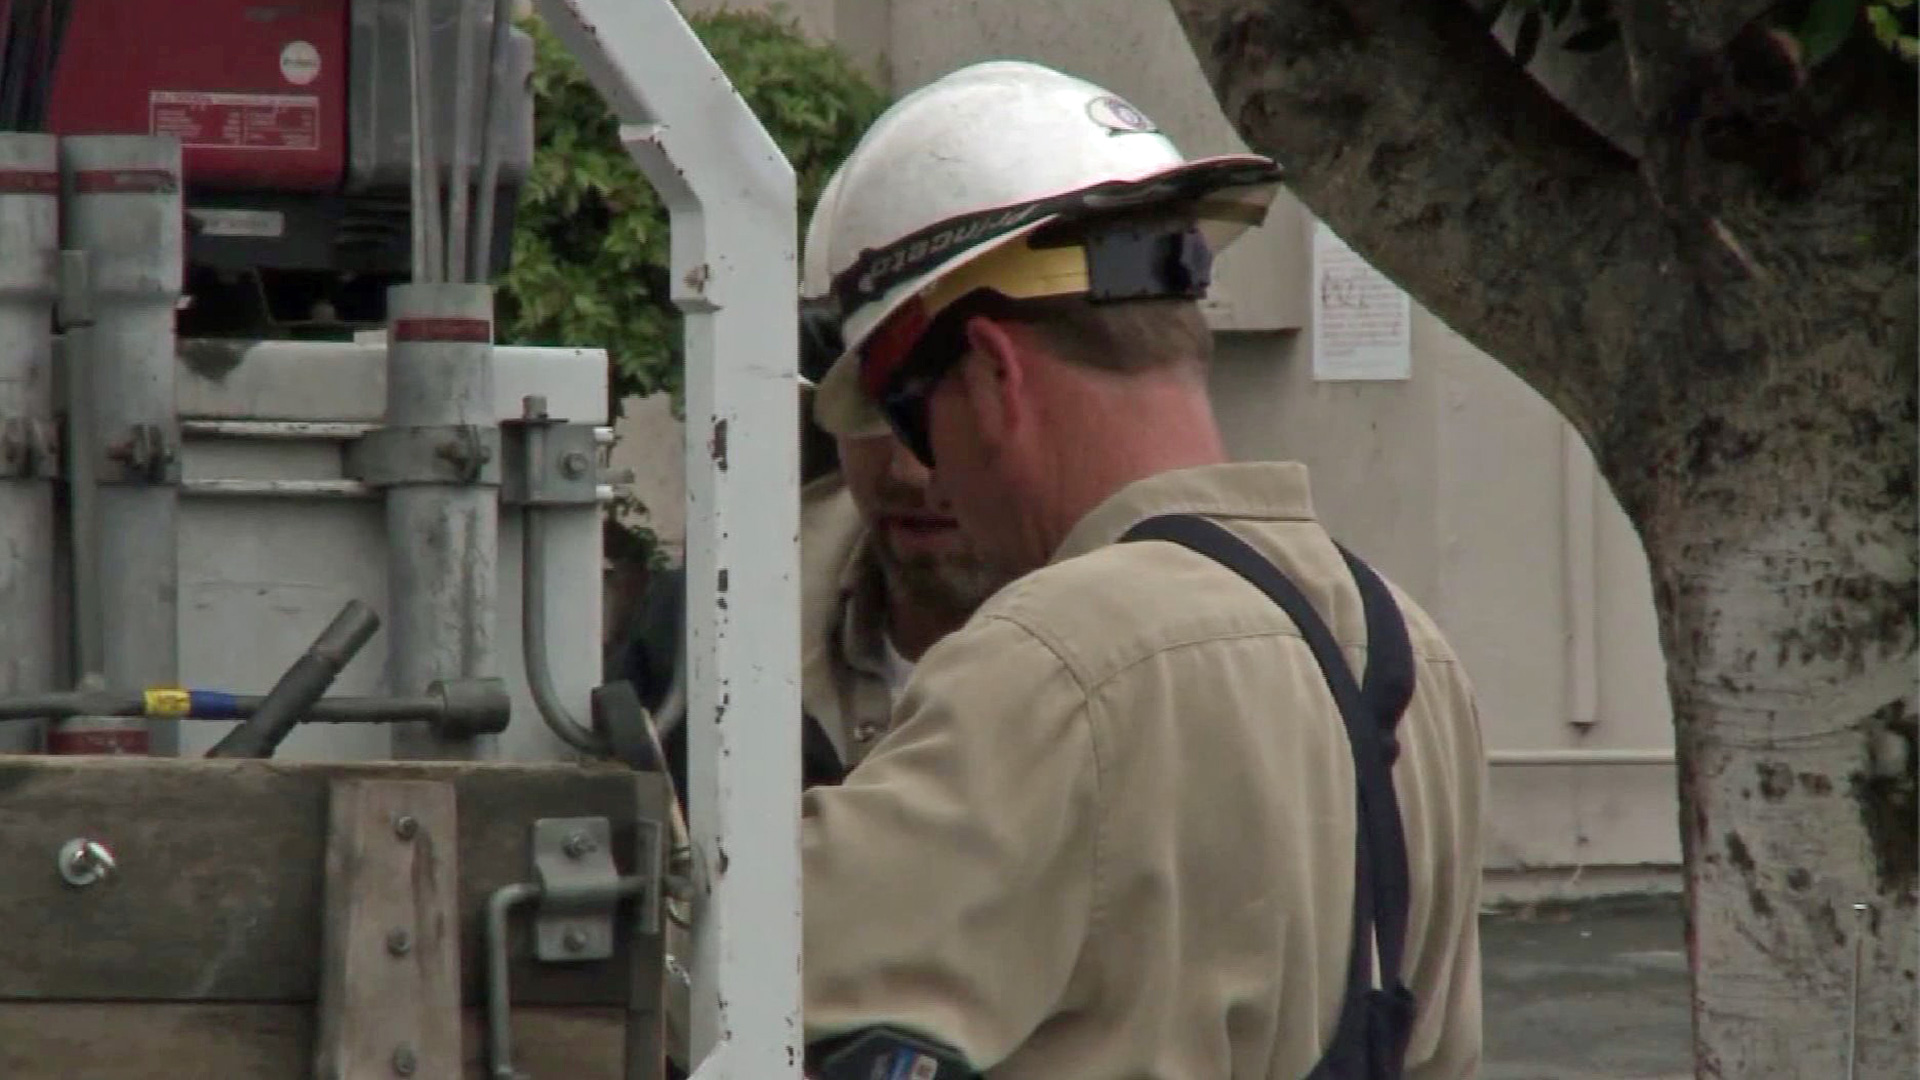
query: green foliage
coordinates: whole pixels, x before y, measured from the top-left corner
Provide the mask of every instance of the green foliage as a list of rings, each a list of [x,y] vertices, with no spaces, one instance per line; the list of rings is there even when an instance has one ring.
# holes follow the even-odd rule
[[[611,356],[610,389],[615,399],[681,389],[681,320],[669,297],[669,225],[664,207],[618,140],[618,123],[571,56],[537,19],[524,23],[535,42],[535,158],[518,208],[511,266],[499,279],[498,319],[501,341],[526,344],[605,347]],[[721,12],[689,19],[695,31],[793,165],[799,191],[799,222],[803,224],[827,178],[886,102],[838,50],[808,42],[790,18],[757,12]]]
[[[1867,4],[1864,14],[1877,40],[1911,62],[1920,62],[1920,33],[1917,33],[1915,0],[1882,0],[1882,2]]]

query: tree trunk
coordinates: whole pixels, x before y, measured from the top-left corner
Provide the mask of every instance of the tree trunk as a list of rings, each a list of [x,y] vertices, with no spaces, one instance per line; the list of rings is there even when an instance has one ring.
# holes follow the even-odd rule
[[[1770,0],[1614,0],[1640,129],[1631,158],[1526,74],[1459,0],[1173,0],[1227,116],[1250,146],[1278,157],[1302,203],[1413,297],[1544,395],[1584,434],[1648,553],[1675,715],[1698,1076],[1811,1080],[1911,1078],[1917,1069],[1916,935],[1916,640],[1920,635],[1916,404],[1916,114],[1912,74],[1863,33],[1811,72],[1765,16]]]
[[[1718,419],[1701,421],[1696,447],[1703,456],[1742,452],[1746,460],[1663,500],[1643,517],[1676,719],[1698,1076],[1704,1077],[1911,1078],[1916,1063],[1916,822],[1915,787],[1913,420],[1909,395],[1903,433],[1869,424],[1876,442],[1855,442],[1848,420],[1815,424],[1808,414],[1747,413],[1738,427]],[[1837,438],[1866,466],[1843,478],[1813,463],[1834,459],[1839,446],[1812,447]],[[1799,428],[1805,437],[1760,439],[1761,434]],[[1846,1070],[1857,1030],[1857,1073]]]

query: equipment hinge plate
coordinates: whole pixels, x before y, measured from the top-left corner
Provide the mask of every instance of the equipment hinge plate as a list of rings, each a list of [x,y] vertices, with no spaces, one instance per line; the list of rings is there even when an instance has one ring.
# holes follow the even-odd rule
[[[614,861],[610,823],[605,817],[539,819],[534,823],[532,847],[535,879],[541,890],[534,918],[536,958],[546,962],[605,960],[613,955],[615,943],[615,915],[623,893],[621,877]]]

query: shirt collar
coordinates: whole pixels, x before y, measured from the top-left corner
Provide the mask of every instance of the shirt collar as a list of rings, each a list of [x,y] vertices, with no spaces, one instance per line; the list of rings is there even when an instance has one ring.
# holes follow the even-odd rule
[[[1255,520],[1314,520],[1306,466],[1291,462],[1241,462],[1202,466],[1159,473],[1131,483],[1108,497],[1074,526],[1049,561],[1061,562],[1118,541],[1127,530],[1144,520],[1158,515],[1185,513]]]
[[[853,555],[842,570],[838,584],[841,595],[846,599],[836,638],[843,659],[849,666],[866,674],[882,677],[886,676],[884,585],[881,569],[872,548],[870,535],[863,533]]]

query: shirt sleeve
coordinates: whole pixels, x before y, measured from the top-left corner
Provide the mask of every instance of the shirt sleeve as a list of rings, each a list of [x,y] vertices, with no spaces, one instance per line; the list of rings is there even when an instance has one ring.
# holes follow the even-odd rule
[[[1066,988],[1093,918],[1099,785],[1083,690],[1054,652],[1025,629],[1002,618],[984,617],[943,640],[921,659],[896,709],[896,726],[839,787],[812,789],[803,799],[805,1037],[811,1042],[875,1025],[891,1025],[946,1043],[982,1071],[1000,1062],[1046,1019]]]

